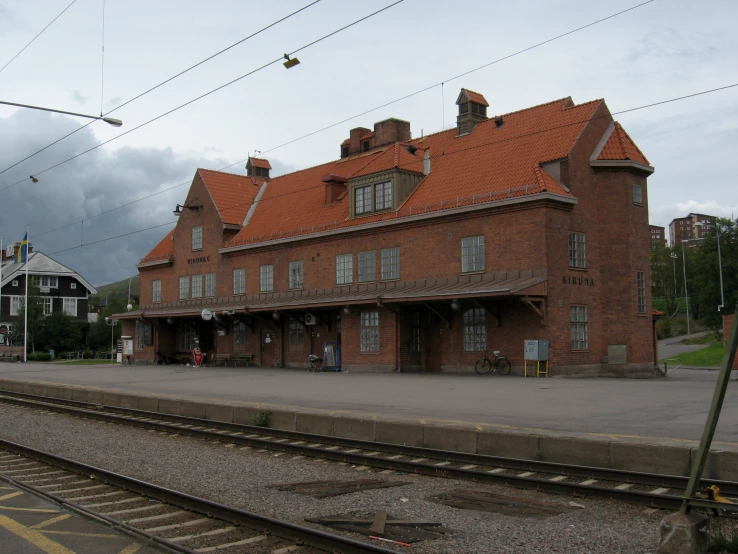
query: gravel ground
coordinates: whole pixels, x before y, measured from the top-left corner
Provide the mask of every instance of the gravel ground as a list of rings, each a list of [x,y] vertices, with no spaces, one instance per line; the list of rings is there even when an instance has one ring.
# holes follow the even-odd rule
[[[427,501],[428,497],[457,489],[471,489],[520,498],[529,498],[567,505],[572,498],[498,486],[404,474],[382,474],[372,470],[360,471],[349,465],[241,449],[184,437],[157,434],[147,431],[0,404],[0,437],[5,439],[218,502],[300,524],[331,531],[325,527],[306,523],[305,518],[352,513],[367,513],[382,509],[399,518],[439,522],[457,532],[436,540],[416,543],[411,550],[426,553],[560,553],[565,554],[592,553],[654,553],[658,545],[658,524],[664,512],[646,513],[642,507],[607,501],[573,499],[586,507],[544,519],[513,517],[492,513],[458,509]],[[362,478],[380,478],[411,482],[404,486],[364,491],[325,499],[268,489],[265,485],[320,480],[349,480]]]

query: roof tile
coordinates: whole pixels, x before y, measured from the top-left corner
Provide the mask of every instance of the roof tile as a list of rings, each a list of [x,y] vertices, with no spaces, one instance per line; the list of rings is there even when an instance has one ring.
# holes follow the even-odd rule
[[[613,132],[598,157],[598,160],[629,160],[646,165],[650,165],[647,159],[627,133],[618,122],[615,122]]]
[[[174,234],[174,229],[172,229],[138,264],[140,264],[162,260],[166,260],[172,257],[174,252],[173,238]]]
[[[253,167],[267,169],[272,169],[272,168],[268,160],[258,158],[250,157],[249,159]]]
[[[265,179],[257,177],[239,175],[203,169],[197,169],[215,204],[225,224],[242,225],[247,213]]]

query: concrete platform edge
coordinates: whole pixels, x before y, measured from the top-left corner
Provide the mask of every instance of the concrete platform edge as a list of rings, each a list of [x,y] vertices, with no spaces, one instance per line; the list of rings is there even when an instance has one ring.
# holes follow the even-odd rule
[[[654,473],[687,475],[697,449],[698,444],[678,445],[649,443],[642,440],[614,440],[607,435],[593,437],[570,435],[538,429],[529,431],[488,429],[486,425],[454,424],[379,418],[362,414],[338,413],[273,407],[268,404],[229,402],[219,400],[165,395],[147,395],[108,389],[7,379],[0,379],[0,390],[141,409],[149,411],[203,418],[250,425],[261,410],[269,410],[269,425],[273,428],[349,438],[480,454]],[[702,478],[738,481],[738,452],[712,447]]]

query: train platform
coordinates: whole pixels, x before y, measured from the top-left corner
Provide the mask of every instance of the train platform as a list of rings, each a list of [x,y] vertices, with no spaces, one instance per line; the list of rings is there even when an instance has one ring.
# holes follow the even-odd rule
[[[128,536],[116,532],[104,525],[63,510],[58,506],[29,492],[17,488],[1,480],[0,482],[0,551],[18,554],[153,554],[161,551],[152,549]]]
[[[119,365],[87,366],[30,364],[0,364],[0,389],[50,396],[65,395],[72,399],[192,416],[247,423],[260,409],[270,410],[270,426],[301,431],[504,456],[684,475],[692,461],[707,417],[718,371],[679,368],[666,379],[544,378],[466,374],[314,373],[292,369]],[[708,472],[716,478],[738,480],[738,396],[728,390],[714,442]]]

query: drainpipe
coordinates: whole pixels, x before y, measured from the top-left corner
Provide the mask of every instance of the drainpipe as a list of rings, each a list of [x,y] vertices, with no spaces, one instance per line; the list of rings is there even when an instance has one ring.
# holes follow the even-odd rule
[[[400,311],[396,314],[396,371],[401,373],[400,349],[401,345],[400,336]]]

